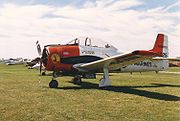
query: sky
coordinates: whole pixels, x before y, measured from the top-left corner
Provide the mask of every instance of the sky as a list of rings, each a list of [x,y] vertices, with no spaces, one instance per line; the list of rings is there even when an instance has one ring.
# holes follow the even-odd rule
[[[180,0],[29,0],[27,3],[27,0],[0,0],[0,58],[20,57],[27,58],[34,58],[38,56],[35,43],[38,39],[42,46],[49,44],[62,44],[80,36],[86,36],[95,38],[99,38],[113,45],[121,51],[125,52],[137,50],[141,49],[145,50],[153,47],[157,34],[162,33],[168,35],[169,41],[169,51],[171,57],[180,56]]]

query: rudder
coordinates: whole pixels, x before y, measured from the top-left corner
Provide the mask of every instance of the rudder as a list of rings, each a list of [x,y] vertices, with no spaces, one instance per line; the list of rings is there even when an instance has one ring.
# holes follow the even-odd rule
[[[155,44],[152,50],[150,50],[158,54],[159,56],[167,58],[165,57],[168,57],[169,54],[168,49],[168,36],[163,34],[158,34],[158,36],[157,36]]]

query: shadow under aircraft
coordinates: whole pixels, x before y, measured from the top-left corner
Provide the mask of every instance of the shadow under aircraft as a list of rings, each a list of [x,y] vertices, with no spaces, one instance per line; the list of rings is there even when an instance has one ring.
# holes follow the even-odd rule
[[[118,92],[123,93],[135,95],[142,96],[148,98],[160,100],[169,101],[180,101],[180,97],[173,95],[168,94],[164,94],[157,92],[147,91],[142,88],[155,88],[166,87],[170,87],[179,88],[180,86],[180,85],[161,84],[157,83],[151,83],[151,85],[139,86],[111,86],[103,88],[99,88],[98,84],[96,84],[88,82],[80,82],[82,83],[78,86],[59,87],[57,89],[71,90],[88,89],[98,89],[96,90],[100,89],[108,91]],[[70,83],[72,83],[71,81]],[[144,90],[141,90],[142,89]]]

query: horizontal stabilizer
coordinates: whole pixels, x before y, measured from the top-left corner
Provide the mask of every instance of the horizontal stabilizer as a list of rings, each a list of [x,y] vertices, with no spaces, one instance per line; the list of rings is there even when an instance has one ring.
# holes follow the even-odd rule
[[[176,61],[180,61],[180,58],[166,58],[160,57],[156,57],[151,60],[163,60]]]

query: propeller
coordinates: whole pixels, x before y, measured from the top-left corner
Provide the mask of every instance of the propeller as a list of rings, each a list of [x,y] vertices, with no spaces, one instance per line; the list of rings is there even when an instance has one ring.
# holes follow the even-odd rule
[[[36,44],[38,53],[40,57],[42,56],[41,47],[39,43],[39,41],[37,41]]]
[[[43,59],[41,49],[41,47],[38,40],[36,43],[38,53],[40,57],[40,61],[39,59],[40,65],[40,74],[41,76],[42,68],[42,63]]]
[[[40,60],[40,74],[41,76],[42,68],[42,60]]]

